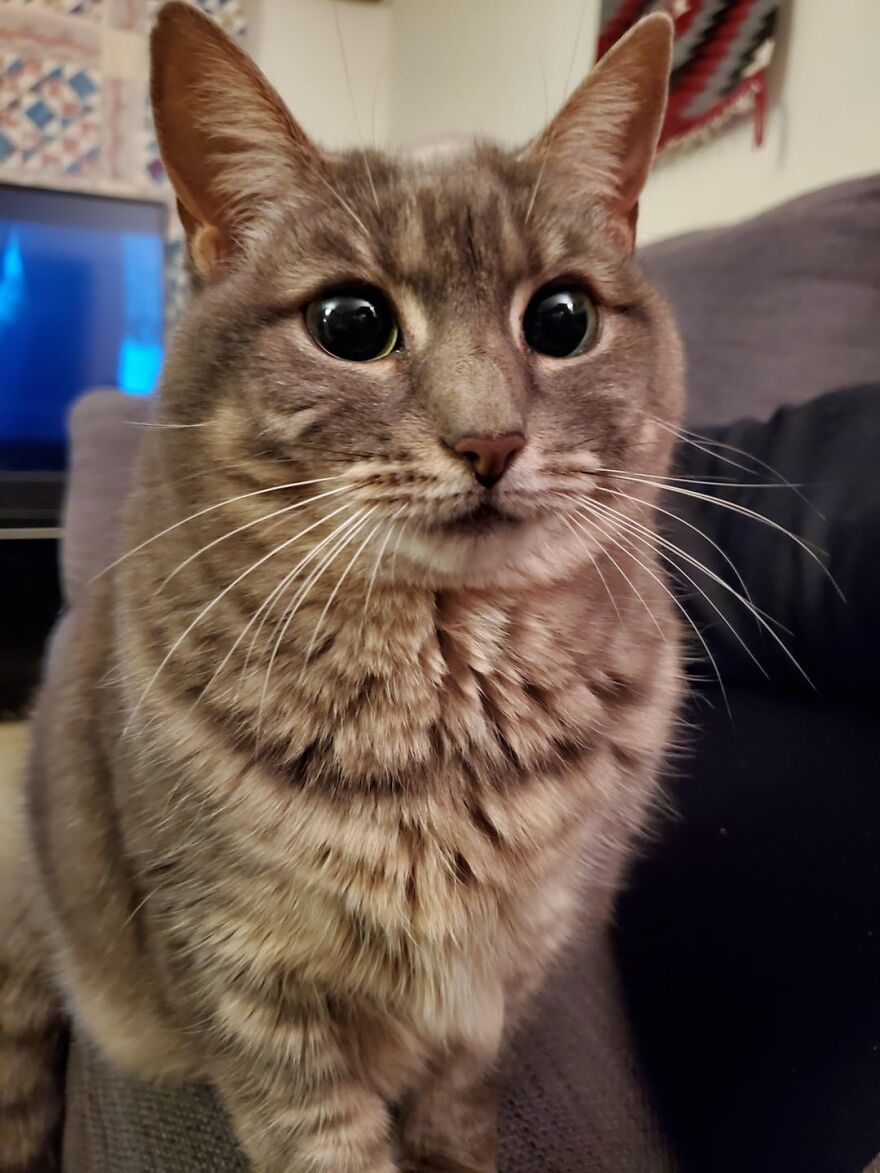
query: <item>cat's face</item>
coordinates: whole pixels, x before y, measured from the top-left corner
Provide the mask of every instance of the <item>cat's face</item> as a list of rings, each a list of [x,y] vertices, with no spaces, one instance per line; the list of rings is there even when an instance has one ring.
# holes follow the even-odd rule
[[[495,583],[566,572],[592,555],[576,510],[603,469],[657,473],[666,466],[670,432],[680,413],[681,377],[678,343],[669,313],[630,260],[634,200],[616,210],[596,186],[581,190],[562,156],[547,155],[547,146],[515,153],[483,145],[392,160],[376,153],[320,157],[295,127],[252,160],[253,174],[242,179],[247,154],[226,171],[217,190],[239,183],[274,184],[261,214],[243,218],[237,233],[218,229],[200,209],[189,231],[193,258],[207,280],[169,363],[164,402],[172,420],[208,424],[186,435],[187,469],[199,458],[218,467],[261,465],[262,476],[352,486],[351,516],[361,516],[363,537],[393,545],[398,571],[436,584]],[[192,186],[181,183],[185,222],[193,216]],[[289,152],[270,177],[272,152]],[[259,202],[250,188],[238,202]],[[567,134],[565,121],[552,134]]]

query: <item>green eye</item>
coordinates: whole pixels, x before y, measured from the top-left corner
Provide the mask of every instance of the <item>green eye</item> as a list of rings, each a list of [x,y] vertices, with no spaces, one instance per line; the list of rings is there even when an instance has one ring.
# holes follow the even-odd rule
[[[576,287],[558,287],[548,286],[538,291],[531,300],[525,312],[523,323],[524,334],[528,346],[538,353],[557,358],[575,357],[589,350],[598,338],[599,316],[596,306],[584,290]]]
[[[305,314],[306,325],[313,339],[324,351],[337,358],[359,362],[371,361],[388,355],[399,342],[399,329],[389,302],[380,291],[368,288],[332,292],[314,301],[307,306]]]

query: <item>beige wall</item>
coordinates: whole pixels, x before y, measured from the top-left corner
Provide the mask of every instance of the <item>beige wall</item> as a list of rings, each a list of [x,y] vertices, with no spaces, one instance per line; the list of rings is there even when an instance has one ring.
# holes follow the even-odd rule
[[[392,2],[358,3],[347,0],[252,0],[249,9],[251,21],[247,47],[306,130],[320,143],[333,149],[358,144],[359,138],[379,144],[388,143],[389,56]],[[348,67],[354,104],[349,92],[344,61]]]
[[[396,144],[410,144],[420,139],[447,134],[479,134],[510,143],[522,142],[540,128],[589,69],[594,56],[600,0],[392,0],[390,138]]]
[[[247,46],[301,122],[316,139],[331,147],[356,144],[358,136],[337,30],[337,21],[351,78],[354,106],[364,139],[382,144],[403,145],[446,134],[482,134],[511,142],[521,141],[538,129],[566,94],[588,70],[593,58],[600,0],[382,0],[378,3],[332,0],[251,0],[252,23]]]
[[[382,0],[378,4],[337,0],[336,7],[362,133],[367,140],[396,146],[444,134],[482,133],[509,142],[523,141],[536,130],[589,68],[596,41],[600,0]],[[754,150],[750,119],[727,128],[715,141],[659,165],[643,198],[640,232],[642,241],[748,216],[798,193],[853,175],[880,170],[880,64],[880,0],[795,0],[784,4],[780,43],[771,80],[775,93],[763,149]],[[254,24],[250,48],[308,130],[329,146],[354,144],[357,133],[337,36],[333,0],[252,0]]]

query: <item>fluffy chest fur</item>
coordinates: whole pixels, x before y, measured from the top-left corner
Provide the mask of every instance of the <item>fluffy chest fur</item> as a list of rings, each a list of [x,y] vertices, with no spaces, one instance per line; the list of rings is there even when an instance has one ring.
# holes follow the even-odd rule
[[[325,622],[322,652],[303,666],[302,649],[320,609],[289,632],[290,649],[276,654],[267,689],[265,662],[252,666],[232,655],[227,676],[214,681],[218,655],[229,650],[220,631],[183,659],[166,664],[128,736],[131,768],[141,781],[130,825],[140,841],[137,855],[154,861],[144,883],[163,877],[150,914],[162,920],[164,889],[180,952],[193,973],[247,971],[250,986],[273,991],[290,980],[338,992],[406,1020],[434,1039],[473,1035],[481,1021],[496,1021],[502,992],[513,999],[531,989],[572,928],[577,905],[586,921],[600,921],[650,797],[677,684],[677,656],[671,622],[664,643],[638,599],[617,589],[616,608],[595,577],[586,572],[571,581],[510,593],[379,590],[365,615],[362,596],[343,598]],[[125,686],[131,712],[169,642],[142,623],[126,625],[125,655],[142,668]],[[151,587],[141,577],[134,605],[144,614]],[[150,753],[139,757],[141,734],[150,736]],[[194,828],[191,845],[178,836],[181,826]],[[163,609],[155,620],[174,622]]]

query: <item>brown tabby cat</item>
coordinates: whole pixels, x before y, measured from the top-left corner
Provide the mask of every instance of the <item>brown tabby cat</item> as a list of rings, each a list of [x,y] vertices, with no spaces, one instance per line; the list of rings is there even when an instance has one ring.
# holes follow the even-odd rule
[[[399,159],[370,151],[328,156],[312,144],[250,61],[206,17],[179,1],[163,8],[153,38],[153,97],[159,137],[201,286],[173,345],[129,504],[122,556],[63,621],[38,707],[15,915],[0,970],[0,1168],[23,1167],[44,1148],[56,1117],[52,1043],[68,1013],[116,1064],[144,1076],[209,1079],[218,1089],[253,1168],[264,1173],[375,1173],[496,1169],[495,1081],[499,1052],[577,922],[601,927],[650,801],[679,690],[678,638],[657,557],[598,508],[616,473],[663,475],[682,396],[679,346],[669,312],[632,261],[637,204],[658,140],[670,61],[671,22],[649,16],[605,58],[538,139],[517,153],[489,145]],[[652,527],[652,490],[636,481],[618,516]]]

